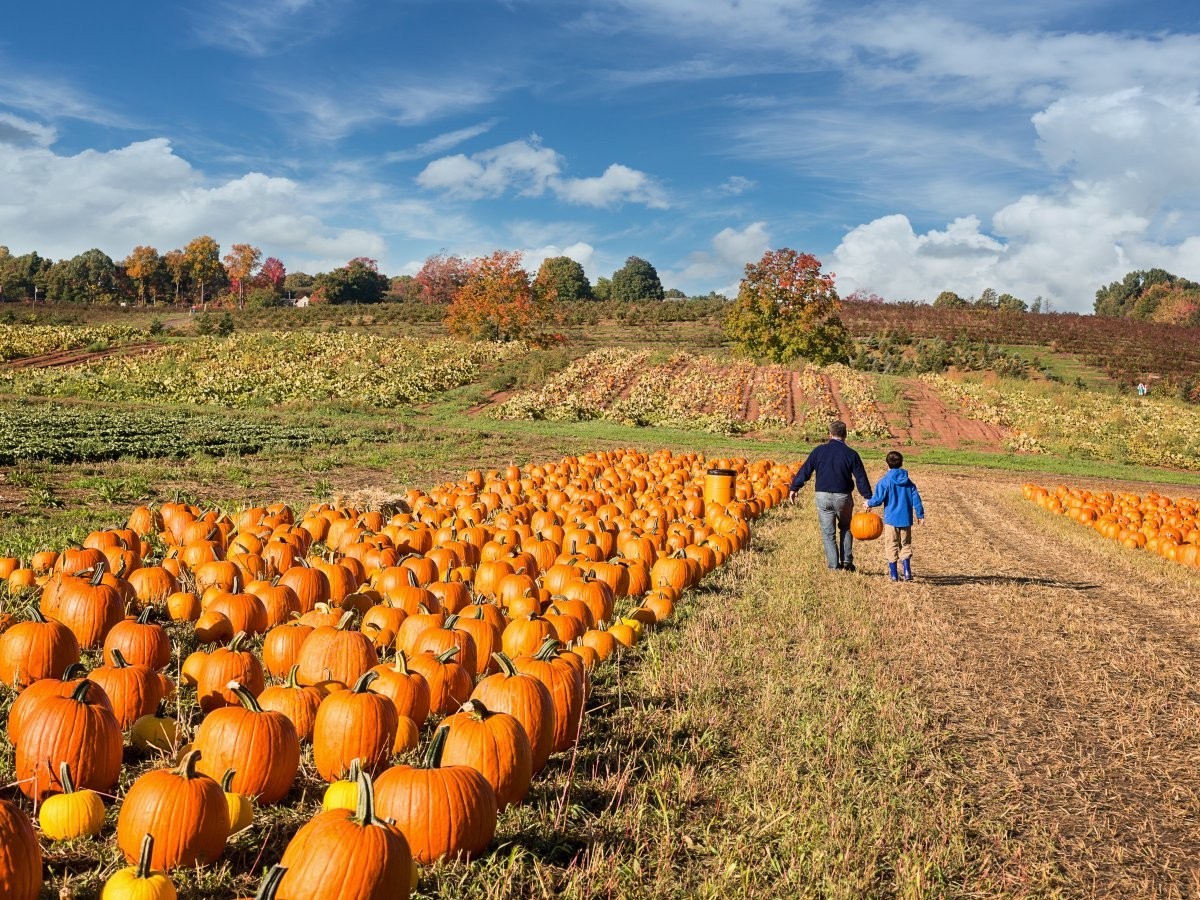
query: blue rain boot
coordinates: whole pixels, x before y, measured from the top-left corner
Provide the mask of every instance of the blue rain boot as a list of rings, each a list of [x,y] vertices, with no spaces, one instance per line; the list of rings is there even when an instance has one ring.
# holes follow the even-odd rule
[[[901,561],[903,577],[902,575],[904,581],[912,581],[913,577],[911,569],[911,559],[905,559]]]
[[[898,581],[898,577],[897,562],[888,562],[889,577],[890,581],[894,582]]]

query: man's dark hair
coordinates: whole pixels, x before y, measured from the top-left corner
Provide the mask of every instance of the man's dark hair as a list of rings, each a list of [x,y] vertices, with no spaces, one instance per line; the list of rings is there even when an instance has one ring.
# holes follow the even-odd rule
[[[886,455],[885,460],[889,468],[896,469],[903,466],[903,455],[897,451],[891,451]]]
[[[847,434],[847,428],[845,423],[839,420],[835,420],[830,423],[829,430],[830,436],[841,439],[845,439]]]

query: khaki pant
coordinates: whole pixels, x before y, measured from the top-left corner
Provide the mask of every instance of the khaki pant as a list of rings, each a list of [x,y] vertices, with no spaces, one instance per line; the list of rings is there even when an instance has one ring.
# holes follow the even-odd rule
[[[911,558],[912,554],[912,527],[898,527],[885,524],[882,533],[882,544],[885,561],[889,563]]]

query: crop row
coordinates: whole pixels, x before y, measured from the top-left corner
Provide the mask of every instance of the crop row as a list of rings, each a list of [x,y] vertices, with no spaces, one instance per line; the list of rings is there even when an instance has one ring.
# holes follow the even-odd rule
[[[25,460],[59,463],[90,462],[130,457],[143,458],[178,458],[200,453],[216,456],[252,454],[270,449],[296,449],[318,444],[344,444],[346,434],[333,428],[301,426],[212,415],[175,410],[129,410],[47,404],[23,405],[7,404],[0,411],[0,465],[12,465]]]
[[[68,369],[19,371],[0,374],[0,391],[33,396],[71,396],[110,401],[123,400],[219,405],[229,407],[269,406],[313,402],[338,402],[383,406],[425,400],[476,378],[482,363],[519,356],[528,351],[524,344],[464,343],[452,340],[422,341],[349,333],[282,332],[237,334],[226,338],[206,337],[187,341],[136,357],[104,359]]]
[[[129,326],[110,324],[87,326],[18,325],[0,324],[0,362],[97,345],[108,345],[147,336],[147,332]]]
[[[780,365],[758,366],[747,360],[729,359],[679,352],[660,362],[650,352],[608,348],[583,356],[539,389],[518,393],[493,410],[499,418],[568,421],[599,419],[640,426],[661,426],[730,434],[757,428],[786,428],[819,422],[821,428],[838,411],[827,383],[829,376],[845,383],[852,405],[854,433],[863,436],[887,435],[888,431],[876,407],[874,378],[842,366],[821,369],[810,365],[794,370]],[[799,390],[793,390],[793,380],[798,382]]]
[[[1097,391],[1077,390],[1044,395],[1025,389],[988,387],[977,383],[956,382],[942,376],[926,375],[921,378],[964,415],[1013,429],[1010,449],[1028,452],[1048,452],[1068,457],[1200,470],[1200,412],[1188,404],[1163,398],[1120,396]]]

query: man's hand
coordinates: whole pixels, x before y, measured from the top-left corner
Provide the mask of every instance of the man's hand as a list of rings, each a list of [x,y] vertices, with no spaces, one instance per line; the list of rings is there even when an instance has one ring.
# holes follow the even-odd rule
[[[920,526],[921,525],[923,525],[924,519],[922,518],[917,518],[916,520],[916,524]]]
[[[798,492],[790,490],[788,496],[787,501],[788,499],[789,504],[794,504]]]

